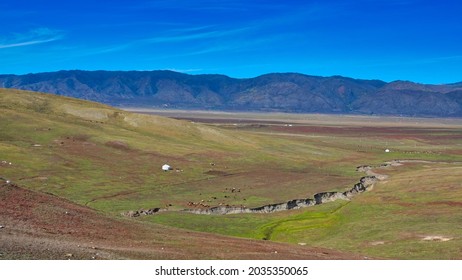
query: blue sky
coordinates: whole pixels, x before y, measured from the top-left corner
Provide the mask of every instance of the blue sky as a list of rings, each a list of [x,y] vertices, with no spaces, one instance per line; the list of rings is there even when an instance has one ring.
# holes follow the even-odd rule
[[[113,1],[41,1],[1,0],[0,5],[0,74],[20,74],[74,69],[91,70],[151,70],[166,69],[193,74],[206,74],[217,73],[239,78],[252,77],[271,72],[299,72],[304,74],[325,76],[338,75],[364,79],[407,80],[425,83],[448,83],[462,81],[462,4],[457,1],[391,0],[371,0],[343,1],[339,0],[299,1],[205,0]]]

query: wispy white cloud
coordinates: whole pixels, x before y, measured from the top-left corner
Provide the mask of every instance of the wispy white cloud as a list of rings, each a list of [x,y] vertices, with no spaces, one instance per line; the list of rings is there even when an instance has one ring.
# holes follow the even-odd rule
[[[193,33],[183,32],[166,36],[158,36],[145,39],[139,40],[139,42],[150,43],[155,43],[182,42],[187,41],[207,39],[224,37],[246,32],[252,29],[252,27],[243,27],[241,28],[227,29],[198,32]],[[199,30],[203,30],[203,28]]]
[[[40,44],[49,42],[54,41],[60,39],[58,38],[49,38],[51,39],[41,40],[35,40],[22,42],[6,44],[0,44],[0,49],[10,48],[26,46]]]
[[[17,33],[7,36],[0,37],[0,49],[12,48],[28,46],[46,43],[59,40],[63,38],[63,33],[59,31],[53,30],[46,28],[36,28],[24,33]]]
[[[197,72],[202,71],[204,70],[200,68],[188,69],[184,69],[170,68],[168,68],[164,70],[167,70],[177,72],[184,73]]]
[[[215,25],[205,25],[201,26],[194,26],[178,27],[168,30],[171,32],[180,32],[182,33],[200,31],[214,28],[218,27]]]
[[[129,49],[158,44],[171,44],[184,43],[192,41],[202,42],[217,39],[223,39],[227,37],[231,38],[235,35],[247,32],[252,29],[252,27],[248,27],[229,29],[218,29],[213,26],[201,26],[197,27],[193,27],[172,29],[164,32],[158,36],[153,36],[146,38],[142,38],[126,42],[98,47],[90,47],[92,48],[81,47],[78,53],[79,56],[84,56],[108,53],[123,51]],[[177,53],[173,55],[165,55],[169,57],[187,56],[203,54],[212,52],[228,50],[235,48],[235,43],[229,43],[216,46],[208,47],[193,51]],[[241,46],[246,43],[240,43]]]
[[[188,48],[189,52],[184,51],[179,54],[178,53],[172,56],[186,56],[200,54],[229,49],[231,44],[227,41],[231,41],[234,36],[251,31],[252,27],[228,28],[207,25],[209,26],[177,27],[165,30],[155,36],[151,36],[118,43],[114,43],[98,47],[94,46],[90,47],[86,46],[77,47],[78,51],[75,52],[77,56],[87,56],[124,51],[128,49],[136,49],[142,47],[160,45],[158,44],[172,45],[172,49],[177,49],[176,44],[187,43],[194,41],[199,42],[200,45],[209,45],[209,43],[205,44],[203,42],[211,42],[221,40],[228,42],[226,45],[203,48],[199,50],[191,51],[191,48],[198,45],[192,43]],[[170,57],[173,55],[166,55]]]

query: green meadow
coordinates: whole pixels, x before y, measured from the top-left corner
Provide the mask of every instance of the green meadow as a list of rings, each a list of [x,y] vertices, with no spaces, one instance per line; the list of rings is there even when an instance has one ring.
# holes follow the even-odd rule
[[[209,121],[199,122],[130,112],[95,103],[52,95],[23,91],[0,89],[0,162],[0,176],[27,188],[52,194],[116,217],[218,234],[330,248],[380,258],[403,259],[462,259],[462,124],[456,120],[406,119],[329,116],[237,113],[211,116]],[[355,171],[358,165],[377,165],[396,159],[422,161],[405,163],[401,166],[377,169],[377,173],[389,175],[387,179],[376,184],[373,189],[352,199],[301,209],[266,214],[198,215],[182,212],[192,202],[212,206],[224,205],[254,207],[301,198],[308,198],[319,192],[348,190],[365,174]],[[170,211],[135,218],[121,217],[125,211],[163,207]],[[224,120],[241,118],[247,120],[235,126]],[[168,172],[161,171],[161,166],[166,163],[174,168]]]

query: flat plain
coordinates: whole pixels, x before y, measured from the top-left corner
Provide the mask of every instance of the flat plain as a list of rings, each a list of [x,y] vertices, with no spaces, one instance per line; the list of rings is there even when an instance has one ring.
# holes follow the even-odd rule
[[[70,98],[15,90],[0,90],[0,172],[2,220],[0,258],[196,258],[247,259],[344,258],[439,259],[462,259],[462,211],[462,122],[458,119],[422,119],[397,117],[214,112],[131,110],[137,113]],[[351,198],[305,208],[271,213],[254,213],[223,215],[203,215],[188,213],[183,209],[204,209],[220,206],[249,208],[310,197],[319,192],[344,191],[351,188],[365,174],[356,168],[363,165],[371,166],[371,172],[389,176],[374,185],[373,189]],[[124,214],[143,209],[162,209],[152,215],[129,217]],[[169,164],[173,169],[165,173],[161,168],[163,164]],[[399,165],[383,167],[389,161],[400,161]]]

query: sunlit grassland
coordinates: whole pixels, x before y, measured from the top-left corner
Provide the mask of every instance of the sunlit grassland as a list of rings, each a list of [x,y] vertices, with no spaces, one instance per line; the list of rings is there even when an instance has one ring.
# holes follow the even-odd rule
[[[395,170],[387,170],[392,177],[388,180],[377,184],[372,191],[363,194],[348,202],[342,201],[303,209],[267,214],[246,214],[219,216],[209,216],[180,213],[164,213],[143,218],[147,220],[168,225],[177,226],[199,231],[214,232],[222,234],[300,244],[306,244],[352,252],[356,252],[382,258],[405,259],[460,259],[462,247],[462,215],[460,209],[462,205],[462,188],[460,180],[462,165],[438,163],[428,165],[413,163]],[[424,240],[434,236],[436,240]],[[449,239],[446,242],[437,238]]]
[[[249,118],[269,120],[285,118],[295,125],[286,128],[283,123],[236,126],[217,122],[205,124],[156,116],[136,114],[94,103],[64,97],[11,90],[0,90],[0,159],[13,164],[0,166],[0,175],[28,188],[53,194],[118,217],[125,211],[168,206],[171,211],[139,218],[144,221],[194,230],[235,236],[325,247],[388,258],[462,258],[461,226],[462,178],[462,126],[453,122],[441,124],[432,119],[427,126],[421,118],[415,126],[409,121],[394,123],[392,119],[380,123],[380,127],[396,129],[370,132],[367,128],[374,128],[374,118],[322,116],[308,117],[273,114],[261,115],[243,114]],[[188,207],[187,203],[203,201],[212,206],[220,204],[253,207],[300,198],[307,198],[324,191],[343,191],[353,186],[364,173],[356,172],[356,166],[365,164],[378,165],[393,159],[428,160],[432,163],[410,163],[403,166],[375,171],[390,175],[386,181],[378,183],[373,190],[352,199],[303,209],[267,214],[248,214],[217,216],[195,215],[177,211]],[[308,130],[313,127],[320,128],[325,126],[337,128],[349,127],[356,129],[343,131]],[[447,241],[424,241],[425,236],[442,236],[451,239]],[[161,165],[169,163],[175,170],[163,173]],[[239,189],[240,193],[230,193],[231,188]]]
[[[135,208],[154,207],[170,203],[179,208],[183,208],[187,201],[202,199],[198,194],[202,193],[206,196],[219,196],[226,187],[242,188],[246,203],[251,206],[287,199],[294,195],[304,196],[327,186],[333,186],[340,180],[346,181],[347,177],[341,174],[333,180],[327,178],[320,188],[312,183],[311,177],[323,178],[315,162],[342,158],[341,151],[337,149],[318,147],[315,143],[294,141],[278,138],[270,138],[245,132],[231,131],[208,126],[158,117],[132,114],[87,102],[41,94],[38,99],[47,108],[31,109],[29,101],[38,94],[12,91],[5,91],[2,95],[3,117],[0,121],[2,146],[2,157],[14,163],[12,167],[2,169],[2,175],[24,184],[32,189],[43,190],[101,210],[117,213]],[[167,162],[182,172],[162,172],[159,167]],[[106,145],[110,141],[122,142],[127,149],[119,149]],[[244,196],[223,202],[242,205]],[[209,175],[209,170],[218,170],[229,176]],[[278,192],[278,188],[288,189],[283,196]],[[276,188],[272,187],[274,182],[279,184]]]

